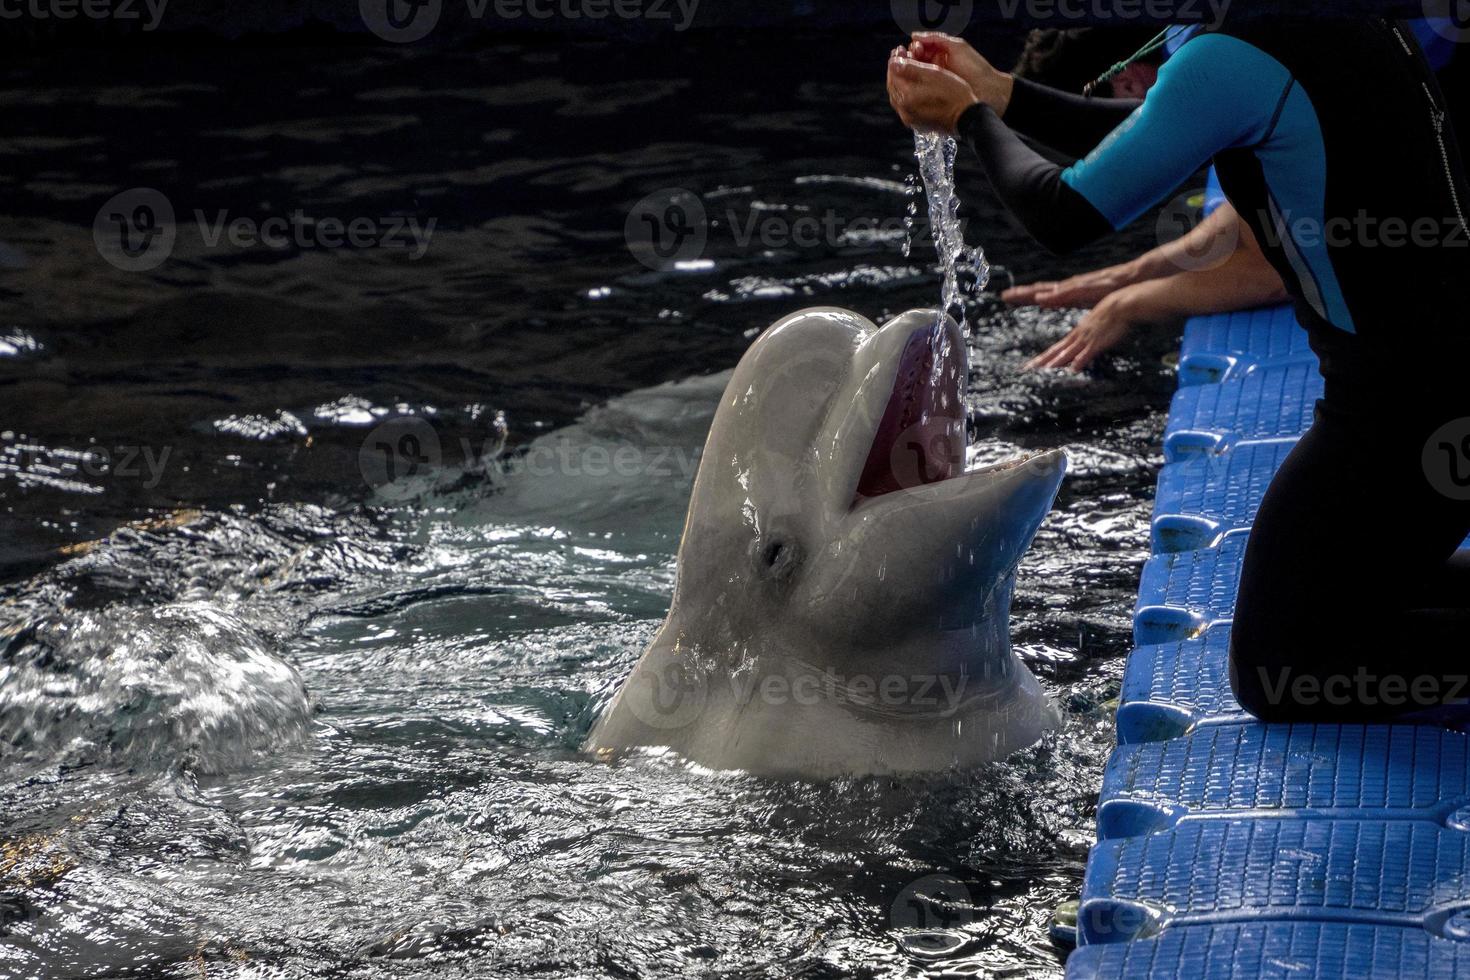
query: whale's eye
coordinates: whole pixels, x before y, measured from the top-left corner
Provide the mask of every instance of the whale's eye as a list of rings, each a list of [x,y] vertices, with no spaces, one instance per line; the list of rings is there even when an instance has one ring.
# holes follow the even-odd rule
[[[782,536],[772,536],[753,542],[752,549],[758,571],[766,577],[776,579],[785,579],[793,573],[799,563],[800,549],[792,539]]]

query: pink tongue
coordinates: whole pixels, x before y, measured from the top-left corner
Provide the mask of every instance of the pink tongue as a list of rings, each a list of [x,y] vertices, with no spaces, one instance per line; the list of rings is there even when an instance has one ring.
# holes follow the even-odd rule
[[[963,387],[957,382],[958,358],[941,326],[917,329],[905,344],[893,390],[857,486],[857,498],[869,498],[942,481],[962,473],[964,464],[965,432],[962,406],[951,399]],[[944,349],[942,358],[935,350],[942,345]],[[951,403],[941,404],[947,393]]]

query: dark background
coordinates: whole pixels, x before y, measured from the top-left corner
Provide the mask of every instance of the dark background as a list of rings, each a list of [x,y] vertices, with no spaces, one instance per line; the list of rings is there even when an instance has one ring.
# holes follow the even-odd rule
[[[620,391],[731,366],[755,330],[792,306],[791,290],[856,305],[927,301],[914,280],[892,279],[893,242],[790,249],[742,246],[717,233],[707,251],[715,267],[681,274],[651,272],[632,259],[623,232],[630,211],[643,196],[679,187],[743,218],[776,207],[884,221],[902,213],[903,200],[854,185],[797,183],[813,174],[875,175],[901,182],[910,170],[909,135],[892,120],[882,88],[882,59],[902,36],[889,3],[700,3],[693,28],[674,32],[667,21],[467,20],[463,3],[446,0],[438,27],[418,44],[389,44],[372,35],[356,4],[174,2],[155,31],[127,21],[9,19],[0,24],[0,91],[7,134],[0,138],[0,335],[0,480],[0,575],[10,579],[56,560],[66,546],[181,507],[220,508],[291,499],[351,503],[371,491],[360,470],[363,427],[341,421],[364,405],[386,414],[432,415],[449,465],[471,447],[507,439],[511,448]],[[204,248],[191,230],[194,211],[260,221],[300,210],[312,217],[433,220],[435,236],[421,260],[384,248]],[[102,203],[131,187],[162,191],[186,227],[168,260],[149,272],[123,272],[102,261],[91,234]],[[1061,266],[1038,252],[996,207],[983,183],[973,180],[964,197],[993,259],[1028,278],[1068,271],[1151,244],[1152,226]],[[1000,65],[1012,62],[1028,22],[1002,21],[1000,4],[976,3],[968,35]],[[156,477],[127,464],[128,459],[159,461]],[[780,278],[780,289],[761,291],[761,276]]]

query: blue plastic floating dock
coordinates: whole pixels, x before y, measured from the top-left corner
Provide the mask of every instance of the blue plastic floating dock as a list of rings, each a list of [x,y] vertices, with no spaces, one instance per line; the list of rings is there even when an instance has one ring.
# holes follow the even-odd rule
[[[1109,763],[1099,806],[1099,837],[1107,839],[1144,835],[1188,822],[1241,816],[1389,820],[1411,819],[1465,826],[1470,814],[1470,739],[1463,733],[1429,727],[1399,726],[1258,725],[1237,717],[1236,723],[1201,727],[1169,740],[1119,746]]]
[[[1322,389],[1316,360],[1288,308],[1199,318],[1187,325],[1180,360],[1180,389],[1172,402],[1152,524],[1153,556],[1143,570],[1134,620],[1135,648],[1125,669],[1117,715],[1118,745],[1106,769],[1098,814],[1099,841],[1089,857],[1077,927],[1079,947],[1067,961],[1068,978],[1160,980],[1470,978],[1470,735],[1426,726],[1262,725],[1243,712],[1230,691],[1228,676],[1230,626],[1249,530],[1266,488],[1310,420]]]
[[[1182,387],[1218,382],[1253,365],[1294,361],[1317,362],[1308,344],[1306,333],[1298,325],[1290,307],[1283,306],[1264,310],[1236,312],[1192,319],[1186,326],[1179,358],[1179,379]]]
[[[1267,440],[1240,442],[1222,452],[1165,465],[1159,475],[1152,527],[1152,545],[1156,554],[1217,547],[1227,535],[1248,531],[1270,482],[1297,441],[1297,436]]]
[[[1470,945],[1433,937],[1419,929],[1322,922],[1270,921],[1210,926],[1174,926],[1154,937],[1122,944],[1088,946],[1075,952],[1068,961],[1068,977],[1074,980],[1111,980],[1115,978],[1261,978],[1265,980],[1300,980],[1304,978],[1332,978],[1453,980],[1470,974]]]
[[[1245,533],[1225,537],[1216,548],[1156,555],[1145,564],[1140,581],[1139,596],[1134,616],[1134,640],[1139,645],[1157,644],[1196,636],[1213,625],[1232,618],[1235,600],[1247,539]]]
[[[1219,453],[1236,442],[1296,437],[1311,425],[1316,401],[1323,396],[1323,382],[1315,360],[1256,365],[1229,380],[1234,383],[1214,383],[1181,388],[1174,396],[1164,440],[1165,458],[1172,462]]]

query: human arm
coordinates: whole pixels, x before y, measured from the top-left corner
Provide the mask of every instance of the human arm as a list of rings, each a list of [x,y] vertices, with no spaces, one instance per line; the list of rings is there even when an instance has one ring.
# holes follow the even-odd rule
[[[1280,277],[1253,241],[1235,250],[1223,263],[1209,268],[1142,280],[1123,287],[1102,298],[1063,339],[1027,364],[1027,368],[1065,368],[1080,372],[1105,351],[1119,344],[1136,326],[1176,326],[1191,317],[1220,313],[1283,302],[1289,298]]]
[[[907,124],[962,135],[980,158],[998,195],[1039,243],[1057,253],[1067,252],[1132,222],[1200,168],[1216,151],[1265,141],[1275,123],[1276,111],[1293,80],[1281,64],[1246,42],[1226,35],[1206,34],[1192,39],[1166,64],[1146,102],[1084,159],[1063,170],[1032,150],[955,74],[905,57],[890,60],[890,96],[896,107],[908,103]]]
[[[980,101],[988,105],[1015,131],[1075,158],[1086,154],[1129,116],[1141,103],[1136,100],[1083,97],[1026,80],[998,70],[963,39],[936,32],[915,33],[907,50],[908,58],[936,65],[955,73],[967,83]]]
[[[1223,204],[1181,238],[1164,244],[1130,261],[1081,274],[1061,281],[1044,281],[1011,288],[1002,293],[1003,300],[1014,305],[1035,305],[1052,308],[1091,307],[1113,292],[1133,284],[1174,275],[1182,271],[1202,270],[1222,265],[1238,248],[1252,250],[1259,255],[1259,246],[1250,230],[1229,202]],[[1263,257],[1260,264],[1273,274]]]

